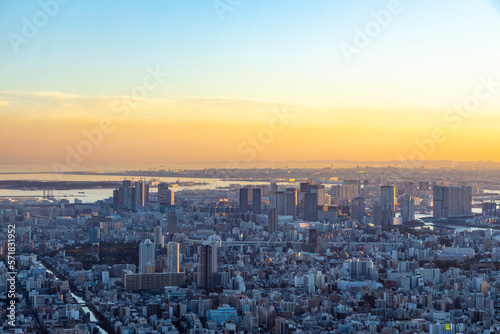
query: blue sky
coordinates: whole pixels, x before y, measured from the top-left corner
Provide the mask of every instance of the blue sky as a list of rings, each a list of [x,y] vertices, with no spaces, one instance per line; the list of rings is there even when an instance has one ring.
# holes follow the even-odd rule
[[[426,155],[426,159],[481,160],[500,160],[498,151],[500,92],[500,0],[250,0],[199,0],[131,1],[63,0],[13,1],[0,0],[0,142],[12,142],[16,145],[2,145],[0,156],[38,162],[64,161],[69,148],[77,149],[86,139],[85,133],[99,127],[103,118],[113,119],[114,131],[86,157],[85,162],[150,161],[174,162],[195,161],[240,161],[247,158],[249,139],[270,126],[276,107],[295,112],[294,120],[263,149],[259,148],[255,159],[268,161],[341,159],[354,160],[387,160],[412,157],[418,142],[429,138],[436,129],[446,129],[447,140]],[[144,81],[150,67],[170,74],[156,87],[148,91],[146,100],[132,108],[126,117],[117,117],[112,108]],[[484,96],[471,114],[454,106],[471,100],[478,91]],[[44,4],[66,1],[49,17],[43,10]],[[213,3],[233,6],[221,18]],[[40,26],[36,32],[25,30],[35,22]],[[387,16],[394,3],[397,9]]]
[[[37,1],[0,1],[0,57],[2,61],[0,90],[19,91],[54,91],[89,96],[124,94],[143,77],[145,67],[158,65],[172,73],[168,83],[154,93],[157,98],[179,98],[187,96],[202,96],[249,97],[317,104],[356,106],[355,95],[384,107],[379,99],[381,92],[388,98],[392,95],[397,107],[414,104],[428,93],[430,106],[437,106],[462,91],[475,76],[497,70],[497,56],[500,50],[500,20],[490,0],[401,1],[402,12],[392,17],[391,21],[351,63],[347,63],[339,46],[343,42],[352,43],[355,27],[363,28],[373,19],[371,12],[387,9],[389,1],[244,0],[221,21],[211,1],[73,1],[60,6],[59,12],[15,53],[7,36],[9,32],[21,35],[22,17],[30,18],[41,9]],[[440,96],[433,96],[437,88]]]

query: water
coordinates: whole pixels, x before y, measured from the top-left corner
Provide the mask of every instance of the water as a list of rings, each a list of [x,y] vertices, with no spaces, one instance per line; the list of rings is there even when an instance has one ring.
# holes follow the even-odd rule
[[[97,322],[97,318],[95,317],[94,313],[90,311],[90,310],[87,306],[83,306],[82,309],[86,314],[90,312],[90,320],[93,324]],[[78,304],[82,305],[86,305],[85,301],[81,298],[70,292],[71,296],[76,300]],[[47,273],[48,273],[54,276],[56,280],[60,280],[59,279],[52,271],[48,269],[40,262],[38,263],[45,268]],[[97,326],[98,329],[100,333],[109,334],[99,326]]]
[[[221,187],[228,187],[234,184],[247,185],[259,185],[268,183],[264,181],[247,181],[225,180],[213,178],[189,178],[167,177],[158,177],[157,180],[169,183],[184,182],[207,183],[203,184],[190,186],[183,186],[171,187],[172,190],[177,191],[189,189],[212,190]],[[112,197],[113,193],[113,189],[87,189],[53,190],[54,197],[59,199],[66,198],[73,204],[76,198],[80,200],[84,203],[91,203]],[[115,181],[120,182],[126,179],[134,181],[142,180],[145,178],[92,174],[86,175],[63,175],[63,181]],[[8,174],[0,174],[0,180],[22,180],[45,181],[58,181],[58,175],[50,173],[17,174],[12,172]],[[18,189],[0,189],[0,198],[12,196],[19,197],[43,197],[43,190],[37,190],[29,191]],[[298,185],[298,182],[292,183],[279,182],[280,185]],[[152,177],[146,177],[147,181]],[[152,192],[157,191],[153,187]]]

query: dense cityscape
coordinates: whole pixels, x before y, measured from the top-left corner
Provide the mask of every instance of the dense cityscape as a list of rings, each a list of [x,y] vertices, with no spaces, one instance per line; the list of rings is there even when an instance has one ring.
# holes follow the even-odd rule
[[[500,241],[500,212],[497,207],[500,194],[490,171],[456,170],[405,170],[391,175],[388,168],[335,168],[314,170],[256,169],[253,181],[200,190],[195,179],[191,186],[177,191],[178,185],[158,179],[125,179],[105,198],[94,203],[83,203],[81,199],[57,198],[48,190],[39,197],[15,197],[4,197],[0,203],[2,221],[0,279],[2,333],[270,333],[496,333],[500,331],[499,299]],[[213,169],[202,172],[227,175],[228,171]],[[14,312],[9,309],[11,299],[15,301]],[[260,181],[270,174],[279,177]],[[342,178],[353,175],[359,178]]]
[[[500,334],[500,6],[500,0],[194,0],[44,0],[24,1],[0,0],[0,334]]]

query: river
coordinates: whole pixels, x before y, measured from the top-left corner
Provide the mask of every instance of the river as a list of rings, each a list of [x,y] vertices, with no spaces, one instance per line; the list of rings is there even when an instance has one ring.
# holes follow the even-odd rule
[[[79,305],[85,305],[81,307],[83,308],[82,309],[85,313],[86,314],[90,313],[90,321],[93,323],[97,323],[98,321],[94,313],[86,306],[86,302],[81,298],[76,295],[72,292],[70,291],[72,297],[76,300]],[[48,273],[54,276],[56,280],[60,279],[49,269],[44,266],[42,262],[38,263],[45,268],[47,273]],[[110,334],[108,332],[103,329],[99,326],[97,326],[98,329],[100,333]]]

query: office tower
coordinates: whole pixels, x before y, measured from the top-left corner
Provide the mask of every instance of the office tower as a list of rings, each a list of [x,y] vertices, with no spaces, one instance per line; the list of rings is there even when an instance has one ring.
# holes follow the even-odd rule
[[[277,209],[278,205],[277,200],[277,191],[270,191],[269,200],[269,208],[273,209]]]
[[[118,211],[122,206],[123,208],[123,187],[120,187],[120,188],[113,190],[113,209],[114,211]]]
[[[162,249],[164,246],[164,237],[162,233],[162,227],[160,226],[155,226],[154,231],[154,244],[161,247]]]
[[[135,182],[135,187],[131,188],[132,192],[132,205],[131,210],[136,211],[140,209],[145,207],[147,205],[146,198],[147,197],[146,193],[149,193],[149,186],[144,183],[146,182],[142,181],[137,181],[139,182]]]
[[[268,212],[268,231],[270,235],[278,231],[278,209],[274,208],[270,208]]]
[[[317,205],[324,205],[325,203],[325,186],[316,184],[313,182],[310,182],[306,183],[301,183],[300,186],[299,200],[301,200],[305,201],[305,194],[317,194]]]
[[[461,214],[461,208],[462,204],[461,197],[461,188],[459,187],[449,187],[449,216],[451,217],[460,216]]]
[[[310,186],[310,193],[315,194],[317,194],[317,205],[321,205],[320,206],[325,204],[325,186],[323,185],[317,185],[315,184]]]
[[[391,225],[391,218],[395,217],[395,205],[396,201],[395,192],[395,186],[380,186],[380,202],[382,218],[382,225],[385,226]]]
[[[362,221],[365,214],[365,202],[364,198],[360,197],[355,197],[351,202],[351,218],[355,220]]]
[[[198,284],[201,288],[208,289],[210,283],[211,273],[217,273],[218,268],[217,259],[217,245],[213,243],[205,243],[199,246],[199,275]]]
[[[169,212],[168,215],[168,233],[173,234],[177,233],[178,229],[178,219],[176,214],[172,212]]]
[[[131,181],[129,180],[124,180],[123,183],[122,188],[123,186],[123,208],[127,209],[131,209],[132,205],[132,188]]]
[[[167,268],[168,272],[179,272],[180,262],[180,244],[176,242],[169,242],[167,245]]]
[[[252,193],[252,212],[255,214],[261,214],[261,210],[262,194],[262,190],[259,188],[253,188]]]
[[[284,215],[285,213],[285,195],[284,191],[280,191],[276,192],[276,207],[278,210],[278,214],[280,215]]]
[[[332,198],[340,198],[341,192],[341,185],[333,185],[330,189],[329,193]]]
[[[246,187],[240,189],[239,197],[240,211],[241,212],[245,213],[252,210],[253,190],[251,187]]]
[[[114,208],[120,207],[127,210],[137,211],[147,206],[149,199],[149,186],[143,181],[139,181],[132,184],[130,180],[124,180],[122,187],[118,189],[113,192],[113,202]]]
[[[289,188],[285,190],[285,212],[284,214],[288,216],[292,216],[295,218],[296,214],[297,198],[297,192],[298,190],[294,188]]]
[[[433,190],[433,217],[436,218],[449,217],[449,188],[442,186],[435,186]]]
[[[373,224],[376,226],[381,226],[382,224],[382,211],[380,202],[375,202],[374,205],[372,213],[373,220]]]
[[[468,186],[455,187],[439,186],[435,186],[433,190],[433,214],[434,218],[443,218],[462,216],[469,216],[472,212],[472,187]]]
[[[318,194],[316,193],[306,193],[305,196],[305,220],[308,221],[317,221],[318,219]]]
[[[402,221],[403,223],[411,221],[413,221],[415,217],[414,212],[414,200],[412,196],[407,194],[405,194],[405,195],[401,197],[401,201],[400,205],[401,209],[401,215]]]
[[[170,190],[167,183],[163,182],[159,184],[158,189],[158,201],[160,205],[173,206],[175,205],[175,198],[174,191]]]
[[[139,273],[154,272],[155,256],[155,249],[154,244],[148,239],[144,240],[146,241],[140,243],[139,248]],[[154,269],[151,271],[151,267]]]
[[[361,187],[361,183],[360,180],[356,179],[354,180],[344,180],[342,185],[338,186],[334,186],[335,188],[332,187],[332,190],[336,198],[351,200],[354,198],[359,196],[360,191]]]
[[[462,186],[461,189],[461,210],[460,215],[463,216],[470,216],[472,213],[472,187],[468,186]]]
[[[344,180],[343,183],[345,185],[355,185],[357,188],[357,193],[359,194],[361,190],[361,180],[357,179],[350,179],[348,180]]]

